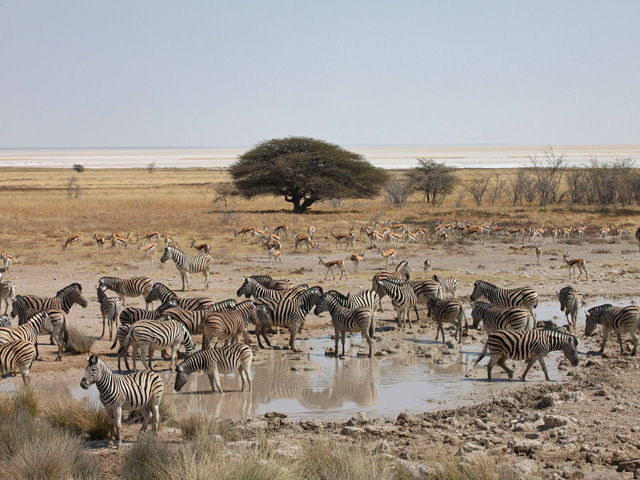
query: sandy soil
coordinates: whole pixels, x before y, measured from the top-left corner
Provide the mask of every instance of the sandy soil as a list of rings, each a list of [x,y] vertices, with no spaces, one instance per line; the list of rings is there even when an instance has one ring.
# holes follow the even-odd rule
[[[636,392],[640,386],[636,371],[640,366],[638,359],[619,356],[612,338],[607,357],[583,356],[580,366],[567,372],[567,382],[512,384],[518,387],[479,401],[474,406],[431,413],[372,419],[345,428],[345,422],[291,421],[286,418],[251,418],[233,423],[247,433],[266,428],[270,439],[282,442],[281,453],[294,456],[300,440],[318,435],[345,436],[374,450],[387,452],[402,459],[418,476],[427,469],[434,452],[473,454],[478,451],[510,456],[516,461],[529,458],[535,462],[521,467],[542,469],[546,478],[631,478],[633,473],[618,472],[617,468],[635,471],[640,465],[640,427],[636,426],[640,405]],[[637,245],[631,241],[622,243],[559,245],[546,240],[541,266],[536,266],[533,247],[513,252],[506,243],[494,242],[481,245],[424,246],[405,257],[414,271],[413,278],[424,278],[422,264],[427,257],[433,261],[432,273],[456,276],[462,282],[458,293],[467,304],[475,280],[484,279],[505,286],[534,286],[542,299],[555,299],[558,290],[569,283],[567,267],[562,262],[562,252],[587,259],[589,280],[577,282],[577,287],[590,301],[603,298],[637,300],[640,275]],[[102,328],[94,286],[102,275],[127,276],[148,275],[176,290],[181,286],[174,264],[162,265],[157,261],[128,260],[115,270],[107,272],[101,265],[103,256],[130,255],[96,250],[90,263],[76,260],[74,251],[61,252],[56,268],[17,264],[5,277],[16,283],[17,293],[49,296],[72,281],[81,283],[89,304],[87,309],[73,308],[67,321],[90,335],[99,336]],[[256,256],[238,259],[233,263],[217,264],[209,290],[203,293],[217,300],[234,297],[246,274],[269,274],[276,278],[287,277],[298,283],[316,284],[345,292],[370,287],[371,276],[384,268],[384,261],[372,251],[368,252],[357,275],[348,266],[349,280],[323,281],[325,271],[314,254],[287,254],[277,267],[268,264],[265,254],[256,247]],[[40,359],[32,368],[32,385],[59,379],[81,379],[85,364],[84,356],[66,354],[62,362],[54,362],[54,346],[42,345]],[[307,316],[307,335],[330,334],[328,316]],[[94,451],[116,479],[119,466],[113,451],[100,448]],[[581,353],[596,349],[600,335],[586,340],[580,331]],[[93,352],[102,355],[111,354],[108,338],[95,342]],[[192,276],[193,291],[184,295],[202,296],[202,276]],[[413,335],[433,338],[436,329],[431,324],[415,331]],[[387,298],[381,319],[391,319],[395,315]],[[163,434],[169,439],[178,440],[179,432],[168,427]],[[326,259],[347,258],[351,252],[337,251]],[[127,431],[129,439],[135,439],[136,426],[128,426]],[[484,334],[475,339],[467,338],[465,342],[481,343]],[[140,298],[132,300],[131,305],[144,306]],[[546,401],[550,406],[542,408],[539,403],[553,393]],[[158,360],[158,368],[168,368],[167,364]],[[258,358],[269,353],[257,352]],[[485,376],[483,368],[476,375]]]

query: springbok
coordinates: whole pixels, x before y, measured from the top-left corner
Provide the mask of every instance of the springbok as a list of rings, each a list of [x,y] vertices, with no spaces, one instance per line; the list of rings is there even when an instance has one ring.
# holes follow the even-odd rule
[[[344,275],[348,281],[348,277],[343,265],[343,260],[333,260],[326,262],[324,260],[320,255],[319,258],[319,263],[325,266],[327,269],[324,280],[326,280],[329,272],[331,272],[335,281],[335,274],[333,271],[333,267],[337,267],[341,272],[340,281]]]
[[[209,254],[210,252],[210,247],[208,243],[196,244],[196,243],[195,239],[192,239],[191,245],[190,247],[195,249],[197,250],[199,254]]]
[[[152,251],[155,257],[157,254],[156,247],[157,249],[158,243],[156,242],[152,242],[144,244],[138,247],[139,248],[137,249],[143,253],[143,259],[149,259],[149,255]]]
[[[82,247],[83,243],[82,236],[81,234],[75,234],[68,237],[65,243],[62,247],[62,251],[66,251],[67,247],[71,247],[75,243],[79,243]]]
[[[588,281],[588,274],[585,266],[586,262],[582,259],[578,258],[579,259],[569,259],[568,253],[564,253],[563,258],[564,262],[569,266],[569,277],[571,280],[571,273],[573,269],[573,277],[576,281],[575,273],[576,267],[580,272],[577,278],[579,279],[583,272],[583,270]]]
[[[359,268],[359,265],[365,255],[364,251],[359,254],[355,254],[355,253],[351,255],[350,259],[353,264],[354,268],[354,272],[358,272]]]
[[[397,250],[393,248],[379,248],[378,253],[382,255],[382,257],[386,259],[386,267],[385,267],[388,271],[389,262],[390,258],[392,260],[392,264],[395,265],[396,263],[396,258]]]

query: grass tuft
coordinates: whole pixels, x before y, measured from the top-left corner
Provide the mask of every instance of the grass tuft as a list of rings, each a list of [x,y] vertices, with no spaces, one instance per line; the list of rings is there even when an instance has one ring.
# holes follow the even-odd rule
[[[85,354],[90,352],[91,348],[94,343],[96,339],[94,337],[90,337],[81,332],[80,330],[73,326],[67,326],[68,339],[66,343],[66,350],[79,354]]]
[[[39,410],[39,398],[33,388],[27,386],[23,386],[10,394],[4,394],[0,395],[0,419],[2,419],[13,416],[17,413],[24,412],[34,416],[38,414]]]
[[[485,455],[480,455],[468,458],[458,456],[442,458],[431,464],[433,472],[425,477],[429,480],[466,480],[470,479],[479,480],[531,480],[540,478],[539,472],[528,472],[522,471],[514,466],[513,462],[509,461],[504,461],[498,458]]]
[[[64,397],[52,402],[45,412],[44,417],[52,424],[64,430],[77,435],[84,434],[88,435],[90,440],[98,440],[105,439],[109,436],[110,424],[106,411],[100,406],[91,404],[88,399],[79,400],[71,397]]]

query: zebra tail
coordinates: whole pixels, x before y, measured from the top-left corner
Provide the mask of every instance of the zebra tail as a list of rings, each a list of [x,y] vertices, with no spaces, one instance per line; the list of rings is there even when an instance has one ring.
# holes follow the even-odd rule
[[[111,350],[114,349],[117,344],[118,340],[117,335],[116,336],[113,343],[110,348]]]
[[[66,323],[66,317],[65,315],[62,326],[62,335],[63,343],[67,345],[69,338]]]
[[[371,320],[369,328],[369,332],[370,338],[374,338],[376,327],[376,316],[375,309],[371,309]]]
[[[480,355],[476,361],[475,360],[474,366],[475,366],[486,356],[488,347],[488,340],[486,341],[484,345]]]

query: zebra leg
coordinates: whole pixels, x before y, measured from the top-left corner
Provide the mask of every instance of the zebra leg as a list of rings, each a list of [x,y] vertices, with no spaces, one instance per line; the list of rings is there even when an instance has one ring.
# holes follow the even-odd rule
[[[524,381],[529,371],[530,370],[537,359],[537,358],[533,356],[528,360],[527,365],[527,366],[521,377],[521,380]]]
[[[153,421],[152,426],[152,431],[157,432],[159,427],[160,418],[159,411],[159,406],[161,402],[161,397],[155,397],[151,400],[150,404],[152,412]]]
[[[405,323],[406,322],[408,321],[409,325],[409,328],[412,329],[413,327],[413,326],[410,319],[410,307],[403,309],[403,315],[405,319]]]
[[[538,361],[545,375],[546,382],[547,381],[551,381],[549,377],[547,369],[546,364],[542,356],[538,356]]]
[[[340,333],[341,338],[342,352],[341,356],[343,357],[346,356],[345,349],[345,345],[346,331],[344,330],[343,329]]]
[[[634,347],[632,351],[631,356],[635,356],[637,351],[638,341],[638,339],[636,335],[636,331],[634,328],[631,333],[633,339],[634,345]]]
[[[30,376],[29,367],[25,365],[21,365],[20,368],[21,376],[22,374],[23,384],[26,386],[28,386],[30,382]]]
[[[620,348],[621,354],[622,356],[624,353],[623,343],[622,340],[622,336],[621,332],[617,332],[617,336]]]
[[[295,347],[295,338],[299,324],[299,320],[293,319],[291,323],[290,332],[290,338],[289,345],[291,350],[295,352],[301,352],[302,350]]]
[[[493,355],[492,355],[488,364],[487,365],[487,373],[488,377],[487,378],[488,382],[491,382],[492,380],[491,376],[492,370],[494,366],[496,363],[496,361]]]
[[[146,430],[148,426],[150,418],[151,413],[148,405],[145,405],[139,410],[143,416],[143,423],[141,429],[139,433],[138,438],[139,439]]]
[[[507,372],[509,380],[513,380],[513,370],[512,370],[507,367],[505,362],[507,358],[504,354],[496,363],[500,366]]]
[[[605,348],[609,333],[610,333],[609,329],[605,327],[604,329],[603,327],[603,339],[601,347],[599,351],[599,353],[603,353]]]
[[[102,331],[100,338],[103,338],[105,333],[106,321],[106,317],[104,313],[102,313],[103,330]],[[111,336],[110,339],[111,341]]]
[[[135,372],[137,371],[137,367],[138,347],[137,343],[134,343],[132,347],[132,355],[131,353],[133,367],[132,371]],[[125,358],[125,363],[126,361],[126,356]]]
[[[224,391],[222,390],[219,373],[217,366],[216,366],[213,371],[213,375],[214,381],[218,389],[222,395],[224,395]]]
[[[113,413],[114,417],[115,436],[116,442],[116,448],[120,449],[121,439],[121,432],[122,410],[122,406],[116,406]]]
[[[204,271],[205,283],[204,290],[206,290],[208,289],[209,279],[209,271],[207,270]]]
[[[334,331],[335,345],[334,352],[336,356],[339,356],[339,345],[340,331],[338,327],[336,326],[334,327]]]
[[[175,366],[179,343],[178,344],[177,342],[172,345],[171,349],[170,362],[169,368],[171,372],[175,372]]]
[[[418,306],[416,305],[415,304],[414,309],[416,316],[416,320],[419,326],[420,322],[420,319],[418,311]]]
[[[373,354],[373,343],[367,328],[362,328],[361,333],[362,337],[367,341],[369,348],[369,358],[372,358]]]

